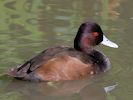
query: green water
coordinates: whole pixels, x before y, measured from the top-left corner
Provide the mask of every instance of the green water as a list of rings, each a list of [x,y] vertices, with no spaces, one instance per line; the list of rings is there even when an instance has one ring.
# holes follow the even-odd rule
[[[133,96],[133,82],[132,78],[133,74],[133,63],[132,59],[133,55],[133,39],[132,41],[133,33],[133,0],[0,0],[0,100],[132,100]],[[109,57],[112,65],[112,69],[108,72],[102,75],[96,76],[95,78],[82,80],[65,82],[49,83],[34,83],[22,81],[14,80],[9,77],[3,76],[7,70],[20,64],[27,60],[46,48],[55,46],[60,45],[64,45],[73,46],[73,38],[74,38],[78,28],[81,23],[86,21],[91,20],[96,22],[100,24],[107,37],[111,40],[115,42],[119,45],[119,49],[114,49],[107,47],[101,46],[97,48],[101,50]],[[114,90],[109,93],[104,93],[103,87],[113,85],[117,83],[118,85]]]

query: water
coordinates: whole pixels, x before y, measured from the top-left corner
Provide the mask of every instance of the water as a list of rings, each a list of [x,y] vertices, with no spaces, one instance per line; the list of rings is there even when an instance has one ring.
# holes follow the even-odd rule
[[[0,65],[0,100],[63,100],[132,100],[133,96],[133,82],[132,78],[133,74],[133,70],[132,66],[133,64],[132,60],[133,54],[133,39],[132,41],[133,33],[132,27],[133,25],[133,11],[132,13],[133,1],[131,0],[93,0],[36,0],[1,0],[0,3]],[[90,79],[86,79],[82,80],[65,82],[43,83],[34,83],[22,81],[14,80],[9,77],[3,76],[8,69],[18,65],[22,63],[26,60],[32,57],[41,51],[48,47],[51,47],[59,45],[64,45],[73,46],[73,38],[74,38],[78,28],[81,23],[88,20],[95,21],[99,23],[104,31],[107,37],[119,45],[119,49],[114,49],[107,47],[101,46],[97,48],[101,50],[109,57],[112,65],[112,69],[108,72]],[[104,87],[111,86],[109,85],[119,84],[116,88],[109,93],[104,92]]]

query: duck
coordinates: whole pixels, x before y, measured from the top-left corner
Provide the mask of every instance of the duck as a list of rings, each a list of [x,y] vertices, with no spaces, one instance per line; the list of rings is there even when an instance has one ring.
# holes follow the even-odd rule
[[[111,66],[109,59],[104,54],[99,51],[95,49],[95,46],[101,44],[114,48],[118,48],[118,45],[115,43],[109,40],[104,34],[100,26],[100,25],[95,22],[88,21],[81,24],[77,32],[76,36],[74,40],[74,47],[63,46],[59,46],[48,48],[43,51],[34,57],[26,61],[25,63],[18,66],[9,70],[8,75],[10,75],[10,76],[20,80],[37,81],[59,81],[74,80],[78,80],[90,77],[95,75],[99,73],[105,72],[109,70]]]

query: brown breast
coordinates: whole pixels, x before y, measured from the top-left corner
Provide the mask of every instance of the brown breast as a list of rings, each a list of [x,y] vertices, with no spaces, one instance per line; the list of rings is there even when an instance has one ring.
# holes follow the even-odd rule
[[[79,79],[83,78],[91,74],[95,74],[94,73],[93,69],[94,70],[91,64],[86,64],[79,60],[78,58],[69,56],[70,55],[61,55],[56,57],[55,57],[49,60],[43,64],[35,71],[39,77],[43,80],[50,81],[68,80],[72,80]]]

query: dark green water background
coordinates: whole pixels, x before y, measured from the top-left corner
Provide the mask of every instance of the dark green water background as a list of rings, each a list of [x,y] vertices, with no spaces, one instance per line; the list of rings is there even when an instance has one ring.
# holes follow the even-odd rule
[[[0,100],[132,100],[133,98],[133,78],[132,80],[133,72],[133,0],[0,0]],[[14,80],[11,78],[3,76],[7,70],[18,65],[22,63],[26,60],[32,57],[47,47],[51,47],[59,45],[64,45],[73,46],[73,40],[78,28],[81,23],[86,21],[91,20],[96,22],[100,24],[107,37],[118,44],[119,48],[117,49],[101,46],[97,48],[101,50],[109,57],[112,65],[112,69],[109,72],[91,79],[87,79],[76,81],[63,82],[51,83],[34,83]],[[106,86],[114,85],[114,84],[118,83],[118,85],[111,93],[107,93],[102,89]]]

